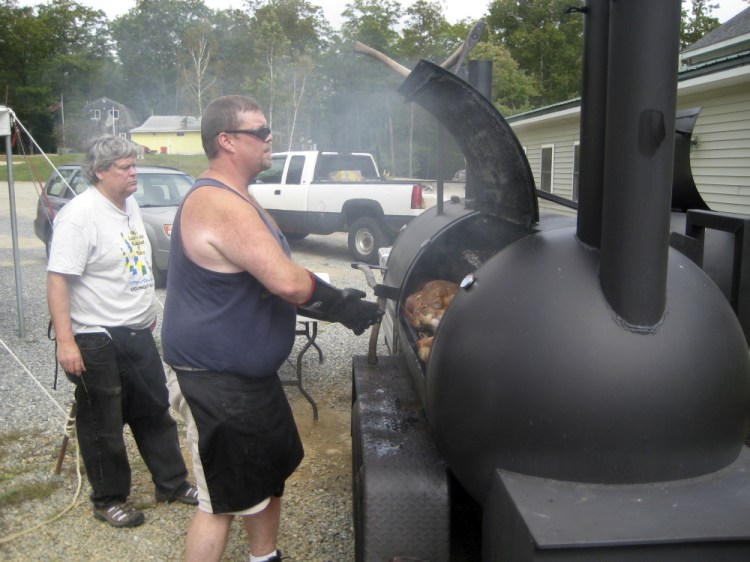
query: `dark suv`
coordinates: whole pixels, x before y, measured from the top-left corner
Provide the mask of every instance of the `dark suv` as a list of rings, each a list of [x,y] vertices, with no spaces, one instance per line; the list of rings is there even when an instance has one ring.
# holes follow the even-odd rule
[[[152,166],[137,166],[138,186],[134,196],[139,205],[152,250],[152,264],[156,287],[161,287],[165,285],[169,253],[171,230],[175,212],[194,181],[191,176],[175,168]],[[55,214],[69,201],[90,186],[83,176],[80,165],[61,165],[48,180],[38,202],[34,228],[37,237],[45,243],[48,254],[52,235],[52,224]]]

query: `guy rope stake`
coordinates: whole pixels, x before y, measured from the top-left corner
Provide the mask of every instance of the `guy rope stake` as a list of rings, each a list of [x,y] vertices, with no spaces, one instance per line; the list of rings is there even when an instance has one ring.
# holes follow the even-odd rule
[[[64,435],[58,456],[56,466],[54,471],[55,475],[59,475],[61,471],[62,466],[70,438],[75,431],[76,407],[76,402],[72,401],[69,415],[66,422]]]

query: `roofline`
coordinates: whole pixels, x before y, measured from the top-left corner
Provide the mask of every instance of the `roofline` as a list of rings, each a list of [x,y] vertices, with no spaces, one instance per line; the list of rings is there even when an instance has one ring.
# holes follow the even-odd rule
[[[201,132],[200,117],[176,115],[152,115],[141,125],[130,130],[131,133],[160,133],[183,132]],[[152,120],[160,120],[170,119],[185,125],[183,126],[176,126],[163,123],[159,125],[146,125]],[[191,121],[198,124],[187,125]]]
[[[581,97],[566,101],[564,104],[556,104],[533,110],[509,117],[506,120],[511,126],[523,123],[523,125],[532,125],[540,122],[553,120],[556,121],[577,116],[580,112]],[[560,108],[564,105],[567,107]]]
[[[680,59],[689,59],[712,53],[712,52],[730,49],[736,50],[736,46],[750,41],[750,33],[743,33],[702,47],[694,48],[689,46],[680,53]]]
[[[718,85],[722,86],[729,85],[727,81],[739,83],[750,73],[750,49],[723,58],[698,64],[683,68],[678,75],[678,90],[693,87],[698,84],[704,85],[702,89],[706,89],[712,85]]]
[[[678,75],[678,82],[677,86],[678,94],[686,95],[700,92],[718,87],[725,87],[750,82],[750,51],[709,63],[698,65],[682,70]],[[580,112],[581,97],[569,100],[522,113],[506,118],[507,121],[515,130],[543,122],[561,121],[579,116]]]
[[[178,132],[195,132],[200,133],[202,129],[198,128],[176,128],[172,127],[160,128],[145,128],[141,127],[137,127],[129,130],[132,133],[155,133]]]

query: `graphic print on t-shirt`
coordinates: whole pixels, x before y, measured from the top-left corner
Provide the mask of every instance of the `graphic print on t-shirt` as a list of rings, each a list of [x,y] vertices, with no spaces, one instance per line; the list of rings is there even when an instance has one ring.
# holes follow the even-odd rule
[[[149,267],[146,261],[144,248],[145,240],[145,235],[139,233],[131,229],[127,236],[121,233],[122,244],[121,249],[125,267],[131,279],[129,282],[131,292],[147,288],[153,285],[153,276],[149,274]]]

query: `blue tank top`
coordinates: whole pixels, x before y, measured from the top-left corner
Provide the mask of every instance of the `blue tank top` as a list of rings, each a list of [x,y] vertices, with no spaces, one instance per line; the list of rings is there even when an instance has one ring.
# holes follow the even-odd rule
[[[173,366],[232,373],[253,377],[263,377],[275,374],[292,349],[295,335],[296,307],[271,293],[255,278],[247,272],[227,273],[212,271],[195,264],[185,255],[181,241],[180,221],[182,206],[180,206],[174,220],[171,239],[167,294],[162,327],[162,342],[165,363]],[[257,212],[288,257],[290,252],[286,239],[261,211]],[[222,183],[205,178],[197,181],[185,200],[197,189],[207,185],[231,191],[248,204],[253,204]]]

